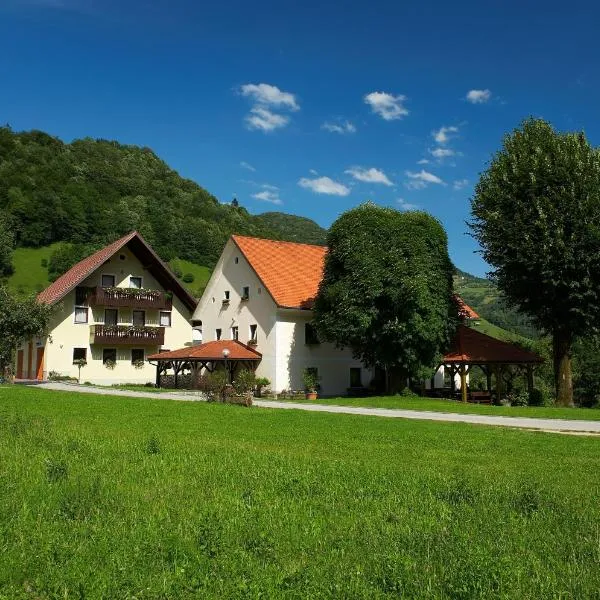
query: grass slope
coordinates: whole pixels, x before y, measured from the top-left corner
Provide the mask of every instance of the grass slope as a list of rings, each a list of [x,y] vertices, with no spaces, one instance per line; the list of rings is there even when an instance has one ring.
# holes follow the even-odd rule
[[[13,260],[14,272],[7,282],[9,288],[21,295],[28,295],[37,293],[49,285],[48,274],[47,268],[42,266],[42,260],[49,260],[51,253],[62,244],[58,242],[49,246],[38,248],[16,248],[13,254]]]
[[[181,282],[195,297],[200,298],[207,284],[212,272],[208,267],[196,264],[186,260],[176,258],[169,262],[170,267],[175,271],[180,271],[184,275],[188,273],[192,274],[195,280],[191,283]]]
[[[0,597],[123,598],[490,598],[590,598],[599,590],[600,456],[596,439],[451,424],[402,421],[189,403],[67,394],[30,388],[0,387],[0,531],[3,542],[0,566]]]

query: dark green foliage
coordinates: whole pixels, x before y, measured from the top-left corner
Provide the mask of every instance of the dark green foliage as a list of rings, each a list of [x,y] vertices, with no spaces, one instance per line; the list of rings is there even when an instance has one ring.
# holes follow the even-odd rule
[[[243,394],[252,391],[256,383],[256,377],[254,371],[247,369],[241,369],[236,373],[232,384],[236,393],[239,394]]]
[[[600,320],[600,262],[597,257],[600,244],[600,153],[588,143],[583,133],[559,134],[545,121],[530,119],[504,139],[502,149],[496,154],[477,185],[472,203],[473,220],[471,225],[474,235],[482,246],[484,259],[493,266],[494,279],[510,304],[532,318],[539,328],[552,335],[557,402],[567,405],[573,403],[571,364],[572,343],[577,337],[597,331]]]
[[[354,355],[368,365],[388,368],[396,381],[392,386],[402,388],[407,377],[417,377],[435,367],[441,353],[447,346],[456,326],[456,308],[453,298],[452,283],[453,267],[448,255],[446,232],[436,219],[423,212],[401,212],[367,203],[342,215],[332,226],[327,237],[329,251],[326,257],[324,273],[315,306],[315,324],[322,339],[352,349]]]
[[[48,305],[38,303],[34,297],[24,298],[18,298],[9,293],[7,288],[0,285],[0,376],[4,373],[5,368],[12,362],[12,357],[15,350],[20,343],[33,337],[45,335],[52,310]]]
[[[190,273],[185,273],[182,278],[183,282],[188,283],[192,283],[194,280],[194,275]]]
[[[87,256],[91,254],[99,248],[97,247],[81,244],[63,244],[53,251],[48,262],[48,277],[51,282],[55,281],[58,277],[67,271],[73,266]]]
[[[258,215],[255,218],[266,227],[277,233],[281,239],[303,243],[319,245],[326,245],[327,231],[312,220],[304,217],[277,212],[268,212]]]
[[[544,395],[542,391],[538,388],[534,388],[529,395],[528,406],[544,406],[545,402],[544,401]]]
[[[0,131],[0,214],[6,215],[11,228],[15,233],[17,246],[46,246],[56,241],[100,246],[134,229],[140,231],[165,262],[177,257],[208,266],[214,266],[228,237],[234,233],[277,239],[291,239],[295,241],[314,241],[313,235],[318,226],[308,227],[304,220],[291,216],[291,222],[301,225],[301,234],[290,223],[271,227],[268,217],[252,216],[242,207],[222,204],[213,196],[194,182],[181,177],[147,148],[124,145],[111,141],[86,138],[67,144],[40,131],[16,133],[4,126]],[[303,239],[304,231],[310,232],[310,239]]]
[[[8,225],[7,221],[4,217],[0,217],[0,280],[12,274],[13,273],[12,254],[14,247],[14,237]]]
[[[574,359],[574,395],[576,403],[581,406],[588,407],[595,407],[600,405],[600,336],[596,335],[586,337],[578,340],[574,345],[573,353]]]

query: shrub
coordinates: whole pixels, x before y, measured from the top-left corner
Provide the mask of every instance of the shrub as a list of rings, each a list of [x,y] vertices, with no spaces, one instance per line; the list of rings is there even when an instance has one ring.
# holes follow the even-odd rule
[[[529,395],[529,406],[544,406],[544,395],[540,389],[534,387]]]
[[[250,370],[244,369],[239,371],[236,375],[235,379],[232,384],[236,393],[239,394],[244,394],[249,392],[253,390],[256,383],[255,373]]]
[[[193,274],[191,273],[187,273],[183,275],[182,280],[186,283],[192,283],[194,280],[195,279]]]
[[[181,279],[183,274],[180,268],[178,267],[174,267],[173,270],[174,275],[179,279]]]
[[[267,378],[263,377],[259,377],[255,379],[255,381],[256,393],[257,397],[261,397],[263,392],[263,388],[264,388],[269,385],[270,385],[270,380]]]
[[[201,391],[205,393],[209,402],[219,401],[223,402],[225,398],[226,389],[229,385],[227,373],[221,369],[212,373],[208,373],[199,378],[197,384],[197,388]]]
[[[48,260],[46,258],[42,258],[41,261],[41,265],[43,268],[47,268],[48,266]]]
[[[312,393],[317,392],[319,384],[318,383],[319,378],[315,370],[310,368],[306,368],[303,372],[303,383],[306,391]]]
[[[524,391],[517,390],[508,394],[507,398],[509,401],[511,406],[528,406],[529,397],[528,393]]]

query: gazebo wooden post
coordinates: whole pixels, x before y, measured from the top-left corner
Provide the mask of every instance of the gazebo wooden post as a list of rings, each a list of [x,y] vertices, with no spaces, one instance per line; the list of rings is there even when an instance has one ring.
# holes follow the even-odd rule
[[[460,365],[461,388],[461,396],[462,402],[467,403],[467,394],[466,371],[466,366],[464,363]]]
[[[501,400],[501,396],[503,392],[502,366],[503,365],[498,364],[495,365],[496,391],[496,400],[499,405]]]
[[[161,386],[161,364],[159,361],[156,366],[156,380],[155,384],[156,388],[160,388]]]
[[[487,390],[491,395],[492,389],[492,373],[489,367],[484,367],[484,371],[486,375]]]
[[[454,398],[455,390],[455,374],[456,372],[453,364],[449,364],[450,372],[450,386],[451,394],[452,398]]]
[[[530,397],[532,393],[534,388],[534,381],[533,366],[529,363],[526,368],[527,387]]]

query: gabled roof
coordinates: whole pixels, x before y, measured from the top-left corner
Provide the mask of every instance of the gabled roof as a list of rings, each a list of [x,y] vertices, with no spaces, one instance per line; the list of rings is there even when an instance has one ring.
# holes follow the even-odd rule
[[[224,360],[223,350],[227,349],[229,351],[228,360],[261,360],[262,354],[250,347],[236,340],[220,340],[218,341],[211,341],[197,345],[166,352],[158,353],[148,356],[148,360]]]
[[[458,306],[459,316],[463,319],[479,319],[480,317],[477,312],[473,310],[470,306],[466,304],[462,298],[455,294],[455,299]]]
[[[41,303],[54,304],[62,299],[68,293],[80,284],[122,248],[128,246],[135,256],[141,261],[144,266],[165,289],[174,293],[184,304],[189,310],[193,311],[197,303],[196,299],[186,290],[166,265],[137,231],[133,231],[84,259],[75,265],[44,290],[38,294],[37,298]]]
[[[308,309],[312,308],[323,275],[324,259],[327,251],[326,247],[291,242],[277,241],[234,235],[232,239],[242,253],[278,306],[284,308],[293,308]]]
[[[450,349],[443,358],[444,363],[503,364],[542,363],[543,358],[516,345],[493,338],[464,325],[459,325]]]

